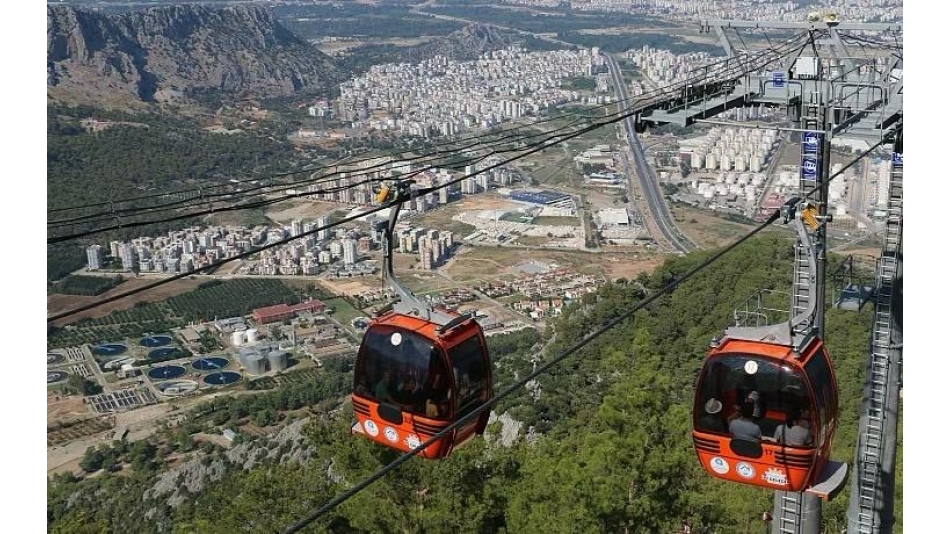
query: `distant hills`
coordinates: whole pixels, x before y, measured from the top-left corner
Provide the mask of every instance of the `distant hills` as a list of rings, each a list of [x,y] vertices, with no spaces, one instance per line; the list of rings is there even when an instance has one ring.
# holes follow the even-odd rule
[[[350,70],[283,26],[269,9],[257,6],[244,5],[221,8],[209,8],[194,4],[179,4],[116,14],[105,14],[68,6],[47,6],[47,86],[50,99],[99,104],[110,103],[191,103],[209,95],[232,97],[262,98],[324,93],[351,75]],[[420,45],[402,48],[365,47],[366,61],[357,60],[352,67],[387,61],[415,63],[438,55],[457,60],[472,60],[485,53],[522,43],[526,38],[514,32],[483,24],[470,24],[462,29]]]
[[[353,48],[344,61],[355,74],[364,71],[371,65],[381,63],[416,63],[438,56],[443,56],[458,61],[468,61],[476,59],[486,53],[517,45],[529,45],[531,50],[548,50],[559,49],[564,47],[521,34],[515,31],[480,23],[472,23],[445,36],[438,37],[426,43],[406,47],[377,44],[368,44]]]
[[[212,10],[198,5],[183,4],[140,11],[109,15],[63,6],[47,6],[47,83],[51,97],[61,96],[96,102],[127,98],[144,102],[169,102],[188,101],[209,93],[260,98],[322,92],[348,75],[332,59],[282,26],[268,9],[252,6],[238,6]]]
[[[495,27],[483,24],[470,24],[444,37],[438,38],[426,43],[404,49],[402,53],[404,61],[412,63],[417,62],[437,56],[443,56],[460,61],[473,60],[486,53],[506,48],[523,40],[517,33],[499,29]]]

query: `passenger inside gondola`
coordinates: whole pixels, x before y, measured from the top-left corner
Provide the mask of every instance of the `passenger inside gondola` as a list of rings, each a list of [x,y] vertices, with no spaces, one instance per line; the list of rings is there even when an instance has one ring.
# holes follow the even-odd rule
[[[805,414],[804,416],[796,407],[789,414],[786,423],[777,427],[774,434],[775,441],[786,445],[806,447],[812,446],[813,442],[811,435],[810,422]]]
[[[727,431],[727,426],[725,421],[722,416],[722,403],[715,398],[711,398],[705,403],[703,415],[699,418],[699,426],[702,430],[723,433]]]
[[[421,390],[417,388],[416,382],[414,378],[408,376],[400,385],[398,389],[393,396],[396,403],[402,407],[404,411],[421,412],[422,410],[420,394]]]
[[[729,430],[735,438],[759,441],[762,437],[762,431],[760,427],[753,418],[754,405],[748,401],[741,404],[739,416],[731,421],[729,425]]]
[[[384,372],[382,377],[374,388],[374,394],[376,402],[384,402],[395,403],[395,395],[396,385],[393,372],[390,368],[384,371]]]
[[[421,396],[424,399],[426,416],[432,418],[439,418],[447,416],[449,405],[449,389],[443,374],[440,372],[431,373],[422,388]]]

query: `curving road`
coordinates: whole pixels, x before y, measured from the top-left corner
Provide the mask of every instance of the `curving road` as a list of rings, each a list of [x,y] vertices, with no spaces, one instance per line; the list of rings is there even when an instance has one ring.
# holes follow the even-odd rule
[[[653,169],[647,164],[645,155],[638,136],[634,129],[634,116],[624,118],[622,122],[626,139],[631,152],[636,173],[639,178],[641,189],[650,213],[650,217],[655,224],[656,230],[662,238],[656,241],[667,241],[676,252],[684,253],[699,248],[678,231],[661,192]],[[615,59],[609,54],[600,52],[605,58],[620,102],[628,102],[628,96],[619,66]]]

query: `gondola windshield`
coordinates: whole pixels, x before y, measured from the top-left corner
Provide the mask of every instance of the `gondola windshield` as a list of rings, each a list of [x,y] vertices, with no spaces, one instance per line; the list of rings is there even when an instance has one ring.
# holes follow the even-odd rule
[[[422,388],[443,387],[448,397],[448,384],[440,350],[424,337],[408,330],[380,324],[368,330],[364,336],[360,360],[363,364],[357,370],[357,394],[379,403],[398,404],[408,411],[425,414],[423,398],[401,398],[400,391],[417,392]],[[448,416],[448,410],[440,410],[439,415]]]
[[[781,364],[775,361],[749,354],[727,354],[710,361],[705,367],[700,383],[703,390],[696,400],[701,404],[693,410],[697,416],[696,425],[699,429],[711,432],[725,432],[725,426],[703,415],[709,412],[703,408],[712,399],[722,403],[721,416],[727,421],[738,414],[743,403],[752,403],[754,412],[753,416],[758,420],[764,435],[771,436],[777,426],[783,424],[790,413],[808,412],[811,408],[808,390],[800,367]]]

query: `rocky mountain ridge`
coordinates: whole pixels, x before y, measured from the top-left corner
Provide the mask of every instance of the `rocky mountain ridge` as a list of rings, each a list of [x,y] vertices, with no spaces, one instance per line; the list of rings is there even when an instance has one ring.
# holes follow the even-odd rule
[[[63,6],[47,6],[47,87],[98,101],[125,95],[146,102],[167,102],[186,101],[209,93],[260,98],[320,92],[339,82],[345,74],[332,59],[283,27],[268,9],[255,6],[238,6],[215,9],[185,4],[110,15]]]
[[[517,35],[512,32],[503,31],[493,26],[482,24],[472,23],[444,37],[407,49],[404,53],[405,58],[412,62],[417,62],[437,56],[443,56],[459,61],[467,61],[476,59],[486,53],[506,48],[518,42]]]

